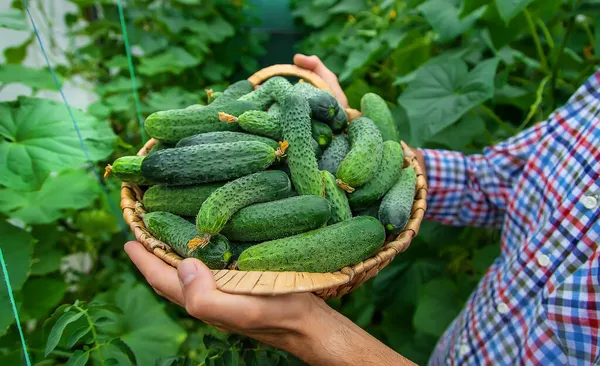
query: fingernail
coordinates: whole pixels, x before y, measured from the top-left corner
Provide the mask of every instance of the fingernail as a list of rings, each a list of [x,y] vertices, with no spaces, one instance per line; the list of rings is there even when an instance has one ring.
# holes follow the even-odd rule
[[[198,272],[196,267],[192,261],[187,261],[185,260],[180,263],[178,270],[179,277],[183,285],[187,285],[193,281],[198,275]]]

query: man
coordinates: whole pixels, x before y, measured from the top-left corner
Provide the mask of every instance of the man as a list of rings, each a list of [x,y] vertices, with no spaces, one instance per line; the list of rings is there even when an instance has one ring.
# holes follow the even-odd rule
[[[600,194],[600,70],[588,80],[567,103],[545,121],[502,143],[486,148],[481,155],[465,156],[460,153],[437,150],[414,150],[428,178],[428,208],[425,218],[449,224],[497,227],[502,229],[502,251],[480,282],[464,308],[440,340],[431,359],[431,364],[600,364]],[[225,294],[217,290],[212,274],[199,260],[185,259],[177,271],[146,251],[138,242],[128,242],[124,249],[159,294],[185,307],[190,314],[223,330],[244,334],[292,353],[310,364],[331,365],[403,365],[411,362],[384,345],[310,293],[276,297],[256,297]],[[333,73],[315,56],[297,55],[293,60],[298,66],[312,70],[325,79],[341,104],[347,107],[347,101]]]

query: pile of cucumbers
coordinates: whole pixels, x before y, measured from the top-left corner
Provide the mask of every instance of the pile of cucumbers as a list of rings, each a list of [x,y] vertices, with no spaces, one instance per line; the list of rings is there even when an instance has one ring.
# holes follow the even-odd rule
[[[145,121],[146,132],[158,141],[147,156],[123,156],[107,167],[107,172],[126,182],[135,183],[144,188],[142,220],[151,234],[168,245],[181,256],[198,258],[212,269],[232,268],[251,271],[279,271],[332,272],[366,259],[383,245],[387,234],[396,234],[404,228],[410,216],[415,192],[416,176],[412,167],[403,168],[403,153],[397,126],[384,100],[374,93],[365,94],[360,102],[362,115],[349,123],[347,114],[330,92],[321,90],[301,80],[293,85],[286,78],[275,76],[256,88],[246,80],[238,81],[221,93],[210,93],[208,105],[193,105],[183,109],[159,111],[152,114]]]

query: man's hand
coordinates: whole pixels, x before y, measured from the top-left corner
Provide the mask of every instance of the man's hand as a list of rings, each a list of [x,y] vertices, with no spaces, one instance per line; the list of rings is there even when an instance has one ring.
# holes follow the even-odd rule
[[[221,330],[245,335],[289,352],[302,359],[309,364],[334,366],[352,364],[403,365],[411,363],[378,341],[352,322],[330,308],[324,301],[309,293],[278,296],[253,296],[228,294],[218,290],[213,274],[200,260],[188,258],[182,261],[176,270],[145,249],[141,243],[133,241],[125,244],[125,250],[131,259],[158,294],[184,307],[189,314]]]
[[[300,54],[296,54],[293,60],[295,65],[302,68],[307,69],[314,72],[322,78],[328,85],[332,93],[343,108],[348,108],[348,101],[339,83],[336,75],[324,65],[324,64],[316,55],[308,56]]]

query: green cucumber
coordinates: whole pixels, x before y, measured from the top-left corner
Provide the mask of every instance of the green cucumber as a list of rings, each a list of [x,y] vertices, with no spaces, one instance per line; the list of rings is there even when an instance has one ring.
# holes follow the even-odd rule
[[[399,143],[395,141],[389,140],[383,143],[383,153],[381,162],[378,170],[373,178],[363,186],[356,189],[353,193],[349,194],[349,203],[353,209],[361,209],[369,206],[384,196],[387,192],[396,182],[400,176],[403,164],[403,150]]]
[[[401,174],[398,180],[390,190],[385,195],[380,205],[378,215],[381,222],[389,232],[396,234],[404,228],[408,221],[411,215],[415,192],[417,179],[416,174],[413,168],[410,166],[402,170]]]
[[[366,93],[361,99],[361,112],[363,116],[371,119],[381,132],[384,141],[391,140],[398,142],[400,142],[400,134],[397,125],[385,100],[375,93]]]
[[[305,82],[299,82],[295,84],[294,84],[291,90],[291,93],[306,98],[307,100],[320,94],[321,90],[317,88],[313,85],[311,83]]]
[[[261,87],[266,87],[273,98],[276,102],[281,103],[284,99],[287,94],[292,88],[292,84],[288,80],[281,76],[276,76],[269,79],[263,83]]]
[[[185,107],[185,109],[197,109],[205,107],[204,105],[200,104],[195,104]]]
[[[179,147],[195,145],[219,143],[235,142],[240,141],[256,141],[264,143],[275,149],[279,148],[279,144],[277,141],[261,136],[239,132],[227,131],[218,131],[214,132],[209,132],[195,135],[184,138],[177,143],[175,147]]]
[[[152,183],[142,175],[141,169],[142,163],[145,158],[144,156],[124,156],[115,160],[112,165],[107,165],[105,169],[104,178],[112,175],[124,182],[134,183],[140,185],[149,185]]]
[[[183,257],[190,257],[199,259],[211,269],[222,269],[226,267],[230,260],[232,255],[230,248],[229,241],[224,236],[220,235],[214,236],[208,244],[203,248],[199,248],[189,253],[187,243],[197,236],[196,228],[193,224],[178,216],[167,212],[151,212],[143,215],[143,222],[150,233],[159,240],[167,244],[178,254]]]
[[[345,190],[350,192],[355,188],[365,184],[374,177],[379,167],[382,158],[383,148],[383,143],[381,135],[378,129],[372,121],[365,117],[358,117],[349,124],[348,132],[351,148],[349,152],[340,164],[337,171],[336,176]]]
[[[371,216],[377,218],[380,216],[378,214],[381,201],[376,201],[370,206],[364,209],[360,209],[355,211],[353,211],[354,216]]]
[[[376,252],[385,243],[385,230],[377,219],[367,216],[353,218],[333,225],[285,238],[266,242],[246,249],[240,256],[237,263],[240,270],[247,271],[291,271],[325,273],[337,271],[346,266],[358,263]]]
[[[313,118],[319,121],[326,122],[331,122],[338,112],[340,107],[337,101],[332,94],[326,91],[320,91],[317,95],[309,98],[308,100]]]
[[[169,212],[181,216],[196,216],[202,204],[210,195],[214,191],[224,185],[224,183],[211,183],[211,184],[184,186],[169,186],[155,185],[149,188],[144,192],[143,199],[143,205],[146,211],[150,212],[159,211]]]
[[[175,145],[161,141],[157,141],[148,154],[148,155],[153,153],[154,152],[171,148],[175,147]]]
[[[240,97],[240,100],[246,100],[254,102],[258,105],[260,110],[265,110],[273,103],[277,101],[281,101],[287,93],[287,92],[293,85],[286,79],[280,76],[276,76],[267,80],[256,89],[247,94]]]
[[[323,226],[330,219],[330,208],[327,200],[317,196],[307,195],[293,197],[275,201],[255,204],[241,209],[235,213],[220,232],[229,239],[239,241],[266,241],[294,235]]]
[[[312,143],[313,140],[311,132],[310,108],[306,99],[293,93],[289,93],[282,104],[282,127],[284,138],[289,144],[287,151],[287,161],[289,166],[296,191],[301,195],[311,195],[324,196],[324,189],[321,177],[319,172],[317,160]]]
[[[217,103],[216,105],[224,103],[228,101],[235,100],[252,91],[254,87],[252,83],[247,80],[241,80],[232,84],[223,92],[219,96],[214,96],[213,92],[214,99],[211,104]]]
[[[324,169],[321,173],[325,188],[326,198],[331,208],[331,216],[327,224],[333,224],[350,219],[353,216],[349,204],[348,199],[344,191],[337,185],[335,177],[329,172]]]
[[[222,116],[221,119],[227,122],[236,122],[244,130],[256,135],[265,136],[278,141],[282,140],[281,124],[279,119],[263,111],[251,110],[253,111],[248,111],[242,114],[238,117]]]
[[[240,127],[234,123],[223,123],[219,118],[219,112],[237,116],[249,110],[257,108],[255,104],[247,101],[231,100],[220,103],[214,102],[208,106],[200,108],[180,109],[155,112],[146,118],[145,124],[146,132],[152,137],[170,143],[175,143],[181,139],[190,136],[201,133],[217,131],[239,131]]]
[[[318,159],[322,156],[323,153],[321,148],[318,142],[313,138],[312,140],[311,138],[311,144],[313,151],[314,154],[317,160]]]
[[[311,124],[311,128],[312,136],[317,142],[321,147],[327,147],[331,143],[333,134],[330,127],[324,123],[320,122],[316,120],[312,120]]]
[[[271,201],[279,199],[283,196],[289,194],[291,187],[290,181],[288,177],[284,172],[277,170],[271,170],[243,176],[226,184],[212,193],[209,197],[202,205],[197,216],[196,224],[198,231],[204,237],[190,244],[191,249],[198,245],[203,245],[208,241],[211,236],[219,233],[234,214],[241,209],[252,204]]]
[[[264,143],[256,141],[237,141],[239,142],[185,146],[159,151],[148,156],[142,162],[142,175],[154,183],[169,185],[188,185],[223,181],[233,179],[263,170],[273,164],[282,154],[281,150],[276,150]]]
[[[239,98],[240,101],[248,101],[253,103],[257,106],[257,110],[265,111],[274,101],[272,94],[266,89],[265,90],[262,86],[244,95]]]
[[[251,247],[261,243],[249,242],[231,242],[230,240],[230,246],[232,254],[232,258],[231,256],[232,261],[238,259],[242,252]]]
[[[344,135],[336,135],[327,149],[323,153],[319,160],[319,170],[326,170],[335,175],[339,166],[341,162],[346,156],[350,150],[350,144],[348,138]]]
[[[337,113],[334,118],[330,121],[328,123],[334,133],[339,133],[341,132],[347,127],[348,123],[348,118],[347,114],[344,109],[340,106]]]
[[[207,89],[206,91],[205,89],[207,96],[207,103],[210,104],[213,102],[223,94],[223,92],[216,91],[216,92],[211,89]],[[189,106],[188,108],[190,108]]]
[[[269,115],[277,119],[279,119],[281,116],[281,106],[280,104],[276,102],[270,106],[267,112]]]

